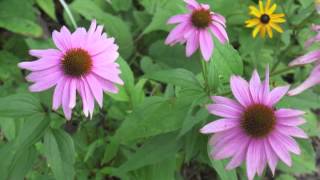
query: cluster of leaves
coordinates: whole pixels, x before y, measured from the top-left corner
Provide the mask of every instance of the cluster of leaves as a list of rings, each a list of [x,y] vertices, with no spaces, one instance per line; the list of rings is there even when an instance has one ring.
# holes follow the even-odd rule
[[[244,22],[248,17],[248,5],[257,2],[249,0],[201,0],[226,17],[230,44],[221,46],[217,40],[213,56],[208,66],[208,89],[204,89],[204,81],[201,75],[200,55],[196,54],[190,58],[185,57],[184,47],[180,44],[170,48],[163,43],[171,26],[165,24],[170,16],[186,11],[182,0],[75,0],[68,2],[70,10],[79,26],[87,27],[92,19],[96,19],[98,23],[103,24],[107,33],[116,38],[122,58],[118,59],[122,72],[121,78],[125,81],[118,94],[105,96],[103,109],[96,109],[92,120],[85,119],[79,106],[74,112],[72,121],[67,122],[60,112],[51,112],[52,91],[35,94],[30,94],[27,89],[28,84],[24,80],[25,72],[17,69],[17,62],[33,58],[28,55],[28,49],[48,48],[53,46],[50,36],[51,31],[65,25],[72,28],[72,24],[65,10],[58,1],[50,0],[0,0],[0,76],[0,179],[101,179],[117,177],[123,179],[155,180],[184,179],[195,179],[199,177],[211,179],[218,177],[223,180],[246,179],[244,167],[228,172],[224,169],[225,161],[214,161],[209,158],[207,150],[208,137],[199,133],[199,129],[207,122],[217,119],[207,112],[206,106],[210,101],[209,95],[230,95],[229,79],[232,74],[238,74],[248,78],[255,67],[262,73],[268,63],[271,68],[271,82],[273,86],[290,83],[295,84],[300,83],[310,71],[311,67],[288,69],[286,64],[295,57],[304,53],[303,44],[310,35],[309,25],[320,20],[314,9],[313,0],[277,1],[280,6],[280,10],[286,14],[287,22],[284,26],[285,32],[271,40],[265,39],[252,39],[250,30],[244,28]],[[306,118],[308,122],[303,128],[312,137],[319,137],[318,120],[313,111],[320,108],[319,97],[320,91],[316,88],[296,97],[284,98],[278,106],[303,109],[308,112]],[[282,164],[278,168],[277,178],[286,180],[294,179],[294,175],[313,173],[316,169],[316,155],[310,141],[299,141],[303,155],[293,157],[293,167],[289,168]]]

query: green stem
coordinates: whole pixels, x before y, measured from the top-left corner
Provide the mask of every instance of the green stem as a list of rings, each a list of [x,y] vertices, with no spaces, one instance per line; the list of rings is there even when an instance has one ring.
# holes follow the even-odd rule
[[[208,79],[208,71],[207,62],[202,59],[199,61],[201,61],[202,73],[202,74],[204,81],[204,88],[208,95],[210,96],[210,89]]]
[[[76,29],[77,29],[78,26],[77,25],[71,12],[67,4],[64,0],[59,0],[59,1],[65,10],[75,30]]]

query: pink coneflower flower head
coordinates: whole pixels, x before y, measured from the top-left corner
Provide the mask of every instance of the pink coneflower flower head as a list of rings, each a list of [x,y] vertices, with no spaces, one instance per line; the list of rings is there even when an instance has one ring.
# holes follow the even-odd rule
[[[297,87],[293,89],[288,92],[289,95],[292,96],[299,94],[305,90],[314,86],[320,83],[320,77],[319,79],[320,73],[320,51],[319,49],[310,52],[293,60],[289,65],[290,66],[296,66],[308,64],[315,62],[316,66],[315,67],[312,71],[307,79],[301,84]],[[313,37],[312,37],[305,42],[305,46],[306,48],[310,46],[314,43],[320,41],[320,26],[318,25],[312,25],[311,29],[317,33],[318,34]]]
[[[34,50],[30,50],[30,55],[37,57],[37,61],[24,62],[18,63],[20,68],[28,70],[32,72],[25,78],[29,81],[33,83],[28,89],[32,92],[38,92],[46,90],[55,86],[53,97],[53,110],[57,110],[62,105],[66,119],[71,120],[72,109],[76,106],[77,91],[82,99],[83,111],[86,117],[93,114],[95,99],[101,108],[103,104],[103,91],[117,94],[118,90],[115,84],[124,84],[118,75],[120,74],[119,65],[115,62],[118,57],[118,47],[114,42],[114,38],[109,38],[103,31],[103,26],[97,26],[96,21],[92,21],[91,25],[88,31],[83,28],[78,28],[75,32],[71,33],[66,27],[62,27],[60,32],[54,30],[52,37],[57,49]]]
[[[218,160],[227,158],[231,158],[230,162],[227,164],[226,169],[230,170],[239,166],[246,160],[247,175],[248,179],[252,180],[256,173],[261,176],[266,165],[268,164],[274,174],[278,160],[281,160],[290,167],[292,163],[290,152],[296,154],[300,154],[300,149],[297,143],[292,137],[307,138],[307,136],[301,129],[297,127],[306,121],[301,117],[304,113],[303,111],[291,109],[283,109],[285,108],[276,109],[275,106],[280,99],[287,93],[289,86],[277,87],[270,91],[269,88],[269,71],[267,68],[266,78],[262,83],[256,70],[255,70],[249,83],[239,76],[232,76],[230,82],[232,92],[236,100],[233,100],[225,97],[217,96],[212,97],[214,104],[207,105],[209,112],[222,118],[205,125],[200,131],[204,134],[213,134],[209,141],[209,145],[213,147],[210,153],[213,159]]]
[[[170,33],[164,42],[169,45],[173,45],[177,43],[186,43],[186,56],[189,57],[200,47],[201,52],[204,60],[209,61],[212,55],[214,47],[213,39],[212,34],[222,43],[227,43],[228,39],[227,33],[225,29],[226,27],[226,22],[225,18],[221,15],[217,13],[210,11],[209,5],[205,4],[201,4],[194,0],[184,0],[187,4],[187,8],[190,12],[186,14],[182,14],[176,15],[172,17],[168,20],[168,24],[178,24]]]

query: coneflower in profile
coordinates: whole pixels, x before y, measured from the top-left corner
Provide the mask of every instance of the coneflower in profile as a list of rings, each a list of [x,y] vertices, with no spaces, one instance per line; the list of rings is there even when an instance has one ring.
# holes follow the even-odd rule
[[[200,131],[205,134],[213,134],[208,144],[214,149],[209,154],[216,160],[231,158],[230,162],[225,169],[233,169],[241,165],[244,161],[246,162],[247,174],[249,180],[253,179],[256,173],[261,176],[267,163],[274,174],[279,159],[289,166],[292,164],[290,153],[300,154],[300,149],[297,143],[292,137],[307,138],[307,136],[298,126],[306,122],[301,116],[305,113],[303,111],[292,109],[274,108],[278,101],[287,93],[289,86],[285,86],[274,88],[271,92],[269,89],[269,71],[267,68],[265,81],[261,82],[260,77],[255,70],[249,83],[239,76],[232,76],[230,82],[232,92],[237,101],[225,97],[217,96],[212,97],[214,103],[208,106],[209,112],[222,118],[205,125]]]
[[[54,30],[52,37],[57,49],[34,50],[30,50],[30,55],[37,57],[37,61],[24,62],[18,63],[20,68],[32,71],[25,79],[33,83],[29,89],[33,92],[38,92],[46,90],[55,86],[53,97],[53,110],[57,110],[62,105],[65,116],[69,121],[71,119],[72,111],[76,104],[77,91],[82,98],[83,110],[85,116],[92,116],[94,109],[95,99],[101,108],[103,104],[103,91],[114,93],[119,92],[115,84],[124,84],[120,77],[120,73],[119,66],[116,62],[118,55],[118,47],[114,42],[114,38],[108,38],[105,32],[104,34],[102,25],[97,26],[96,21],[92,21],[91,25],[88,31],[83,28],[78,28],[75,32],[71,33],[66,27],[62,27],[60,32]]]

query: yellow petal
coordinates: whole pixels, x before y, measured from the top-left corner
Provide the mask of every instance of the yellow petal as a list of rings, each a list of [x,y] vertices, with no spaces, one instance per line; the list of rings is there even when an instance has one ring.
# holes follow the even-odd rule
[[[260,23],[258,26],[256,26],[252,32],[252,36],[255,38],[259,31],[262,26]]]
[[[259,10],[262,15],[264,12],[263,4],[262,0],[259,0]]]
[[[270,15],[271,14],[273,14],[276,9],[277,5],[275,4],[272,5],[272,6],[266,13]]]
[[[249,6],[250,12],[250,14],[254,16],[259,17],[261,16],[261,14],[257,8],[253,6]]]
[[[281,13],[279,14],[273,14],[269,15],[271,16],[271,20],[273,18],[281,18],[285,16],[285,14]]]
[[[255,19],[251,19],[246,21],[246,27],[250,27],[248,28],[255,26],[260,23],[260,20],[256,18]]]
[[[268,12],[271,2],[271,0],[267,0],[267,2],[265,8],[265,12]]]
[[[268,25],[266,26],[269,37],[272,38],[273,36],[272,28]]]
[[[263,25],[260,30],[260,35],[263,39],[265,37],[266,33],[266,27]]]
[[[270,22],[269,24],[272,28],[281,33],[283,32],[283,29],[277,24]]]
[[[283,23],[287,21],[283,18],[271,18],[271,22],[278,23]]]

